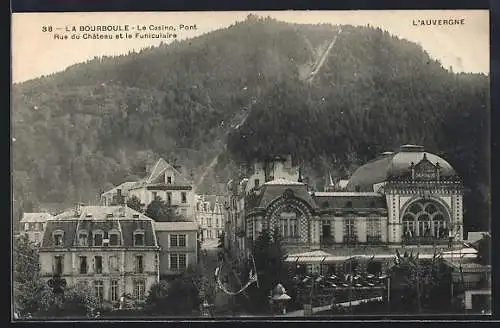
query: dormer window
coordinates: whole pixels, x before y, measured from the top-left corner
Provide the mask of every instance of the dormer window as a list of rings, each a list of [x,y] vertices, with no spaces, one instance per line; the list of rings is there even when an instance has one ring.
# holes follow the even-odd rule
[[[138,231],[134,232],[134,246],[144,246],[144,232],[142,231]]]
[[[78,234],[78,246],[88,246],[88,235],[87,231],[79,231]]]
[[[109,245],[112,246],[118,246],[120,243],[120,236],[118,232],[116,231],[112,231],[108,233],[109,239]]]
[[[172,177],[171,176],[167,176],[167,184],[172,184]]]
[[[104,233],[101,231],[95,231],[93,234],[93,245],[96,246],[103,246],[103,241]]]
[[[53,233],[54,245],[59,247],[62,246],[63,246],[63,240],[64,232],[62,230],[58,230]]]

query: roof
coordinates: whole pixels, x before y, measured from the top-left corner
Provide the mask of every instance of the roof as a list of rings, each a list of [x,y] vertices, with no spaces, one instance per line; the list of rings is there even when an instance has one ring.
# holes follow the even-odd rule
[[[386,197],[378,193],[370,192],[359,193],[349,192],[315,192],[314,197],[318,207],[325,209],[342,209],[346,208],[365,209],[387,209]]]
[[[193,230],[197,231],[198,229],[198,224],[194,222],[187,222],[177,221],[175,222],[155,222],[154,225],[156,231],[188,231]]]
[[[79,215],[75,217],[75,210],[69,210],[57,216],[53,219],[47,220],[47,224],[42,241],[41,248],[44,249],[57,247],[54,245],[53,233],[58,230],[63,231],[63,248],[68,248],[77,246],[77,231],[87,231],[91,239],[93,231],[99,230],[104,232],[104,239],[108,238],[108,234],[112,229],[120,233],[121,246],[126,247],[134,246],[133,241],[133,235],[136,230],[140,230],[144,232],[145,247],[156,247],[157,243],[153,225],[154,221],[146,216],[136,211],[126,207],[118,206],[82,206]],[[114,214],[110,218],[108,214]]]
[[[116,193],[117,189],[121,189],[122,191],[122,193],[126,193],[131,189],[138,183],[136,182],[125,182],[103,193],[102,195],[112,194]]]
[[[55,219],[84,218],[90,216],[96,219],[106,219],[110,213],[115,217],[129,217],[138,216],[138,218],[147,219],[151,219],[143,214],[127,206],[115,205],[117,206],[81,206],[79,209],[79,214],[75,217],[75,208],[66,210],[66,211],[55,216]]]
[[[206,202],[210,205],[208,207],[210,212],[211,212],[215,211],[215,207],[218,203],[220,207],[221,206],[225,203],[223,202],[224,196],[214,195],[206,195],[202,194],[204,195],[197,195],[197,203],[202,203]],[[201,207],[200,212],[202,209]]]
[[[20,222],[22,223],[37,222],[44,222],[48,220],[53,218],[53,216],[51,214],[42,212],[40,213],[24,213],[22,218]]]
[[[467,241],[471,243],[474,243],[482,239],[484,234],[488,235],[490,233],[486,231],[471,231],[467,233]]]
[[[312,208],[316,208],[316,204],[313,198],[309,192],[308,193],[307,186],[303,183],[295,182],[292,184],[285,183],[279,184],[265,184],[253,192],[248,195],[246,201],[246,206],[249,208],[253,208],[258,207],[265,208],[270,205],[272,201],[281,196],[287,191],[291,192],[295,197],[301,199],[305,202]]]
[[[347,186],[347,191],[373,191],[373,185],[385,181],[390,177],[397,177],[406,176],[411,174],[411,164],[417,165],[419,163],[426,161],[434,165],[439,162],[440,170],[440,176],[445,177],[455,176],[455,172],[451,165],[444,159],[434,154],[424,151],[423,146],[411,145],[403,145],[397,153],[386,152],[382,154],[377,158],[365,164],[356,170],[351,177]]]
[[[262,185],[303,185],[303,183],[295,181],[289,180],[287,180],[283,178],[277,178],[279,179],[272,180],[265,183]]]
[[[192,186],[193,182],[173,166],[168,163],[162,158],[160,158],[153,167],[149,176],[137,182],[131,189],[135,189],[140,188],[146,186],[162,186],[181,187]],[[165,183],[164,172],[171,169],[174,173],[174,179],[173,183],[169,184]]]

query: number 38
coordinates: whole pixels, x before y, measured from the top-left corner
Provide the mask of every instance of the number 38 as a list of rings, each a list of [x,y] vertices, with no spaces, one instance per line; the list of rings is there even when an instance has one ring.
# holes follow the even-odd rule
[[[42,32],[52,32],[52,26],[42,26]]]

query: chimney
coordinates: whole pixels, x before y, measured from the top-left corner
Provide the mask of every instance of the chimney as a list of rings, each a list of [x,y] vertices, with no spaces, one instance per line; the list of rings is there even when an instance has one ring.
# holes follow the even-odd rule
[[[74,212],[74,216],[76,217],[80,217],[81,213],[81,205],[80,203],[76,203],[75,205]]]

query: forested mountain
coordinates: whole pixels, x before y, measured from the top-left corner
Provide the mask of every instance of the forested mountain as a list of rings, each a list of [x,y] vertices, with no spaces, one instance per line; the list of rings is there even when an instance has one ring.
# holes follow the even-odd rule
[[[338,178],[348,175],[355,168],[381,151],[392,150],[402,144],[411,143],[421,144],[450,161],[466,182],[467,224],[486,229],[489,194],[489,76],[474,74],[457,74],[445,69],[419,46],[375,28],[343,26],[319,25],[295,25],[252,16],[243,22],[199,37],[116,57],[102,57],[70,67],[63,72],[14,85],[12,97],[13,173],[14,210],[36,210],[40,204],[96,200],[99,192],[117,184],[145,176],[145,167],[160,156],[183,167],[199,185],[199,192],[219,193],[238,162],[272,153],[292,153],[301,161],[313,187],[321,190],[328,171]],[[320,59],[336,35],[335,43],[319,66]],[[314,79],[307,79],[314,70]]]

